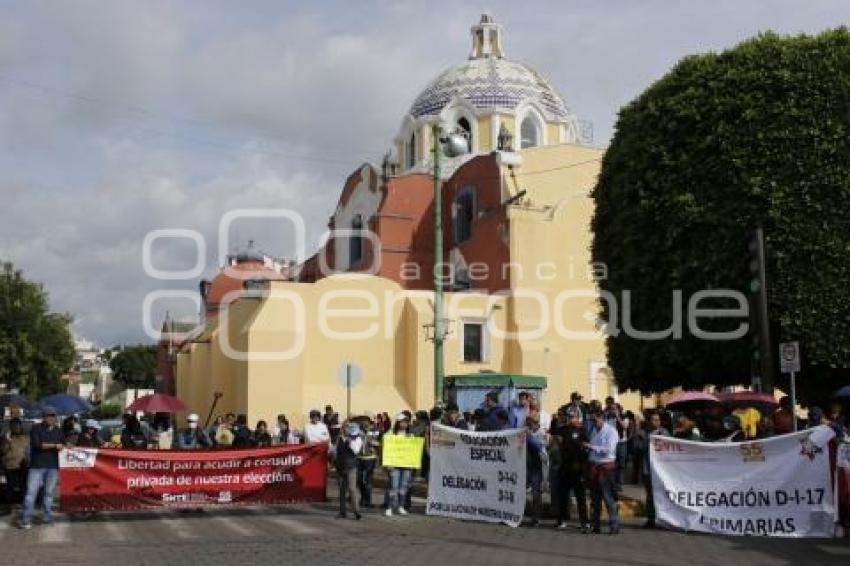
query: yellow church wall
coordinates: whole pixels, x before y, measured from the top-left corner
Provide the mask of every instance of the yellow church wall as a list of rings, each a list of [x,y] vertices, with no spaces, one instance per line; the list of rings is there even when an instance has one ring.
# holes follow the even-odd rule
[[[382,278],[360,275],[337,275],[315,283],[271,282],[267,298],[240,298],[223,311],[208,334],[210,344],[196,344],[178,358],[178,391],[199,412],[207,410],[214,390],[224,394],[215,413],[246,412],[252,424],[262,418],[272,423],[278,413],[287,414],[294,426],[303,426],[308,410],[330,404],[344,415],[347,391],[338,377],[338,368],[348,360],[361,368],[363,380],[352,389],[352,409],[355,413],[427,408],[434,404],[433,344],[426,340],[426,325],[432,324],[432,292],[402,290],[396,283]],[[491,371],[544,375],[549,379],[543,407],[550,412],[569,400],[569,393],[577,389],[589,399],[594,391],[599,398],[615,391],[605,369],[605,339],[593,325],[597,314],[596,287],[588,268],[592,203],[586,196],[598,173],[600,150],[564,144],[521,151],[523,165],[515,169],[516,182],[506,175],[507,191],[513,195],[519,187],[528,191],[526,197],[508,209],[513,296],[446,292],[444,311],[451,331],[444,344],[445,375]],[[486,357],[482,363],[462,362],[462,323],[466,318],[488,322]],[[625,408],[638,409],[641,398],[633,394],[619,396]],[[564,337],[563,328],[588,335],[584,340]],[[558,303],[563,291],[585,293]],[[243,360],[227,351],[228,344],[235,352],[250,353]],[[301,348],[295,356],[281,356],[291,347]],[[329,309],[333,311],[328,319],[318,316]],[[368,338],[353,336],[365,332]]]
[[[605,365],[606,353],[603,334],[594,325],[598,315],[597,286],[590,268],[591,222],[594,207],[589,194],[596,181],[603,150],[568,143],[521,150],[522,166],[515,169],[515,186],[507,188],[513,194],[520,188],[527,191],[526,197],[508,210],[511,262],[518,264],[511,270],[513,287],[519,293],[542,294],[549,306],[552,319],[542,326],[549,328],[544,336],[530,340],[519,340],[517,345],[525,373],[540,373],[550,378],[545,404],[550,409],[569,401],[569,394],[576,389],[589,399],[594,388],[600,398],[613,391],[611,379],[597,374],[593,367]],[[519,328],[533,329],[541,325],[539,301],[527,298],[525,306],[517,307],[515,315]],[[637,411],[641,403],[639,394],[617,395],[624,407]],[[506,175],[507,182],[513,184],[511,177]]]
[[[546,136],[547,144],[558,144],[561,142],[560,137],[560,124],[550,122],[546,124]]]
[[[490,152],[493,146],[492,143],[491,131],[492,125],[493,115],[482,115],[477,118],[478,139],[477,146],[479,152],[486,153]]]

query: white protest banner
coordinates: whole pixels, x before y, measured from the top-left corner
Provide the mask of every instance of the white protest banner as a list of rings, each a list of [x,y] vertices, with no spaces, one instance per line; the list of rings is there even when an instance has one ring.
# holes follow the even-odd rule
[[[681,529],[719,534],[790,537],[834,537],[835,510],[831,480],[828,443],[835,435],[829,427],[821,426],[808,430],[756,441],[739,443],[705,443],[653,436],[650,451],[650,458],[654,497],[658,521]]]
[[[515,527],[521,523],[526,500],[526,430],[516,429],[497,432],[469,432],[435,424],[431,428],[430,452],[431,464],[429,478],[427,514],[486,522],[500,522]]]

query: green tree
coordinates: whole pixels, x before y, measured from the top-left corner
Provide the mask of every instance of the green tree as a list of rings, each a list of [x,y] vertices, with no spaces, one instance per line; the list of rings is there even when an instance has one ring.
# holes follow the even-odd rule
[[[804,355],[803,398],[822,401],[826,392],[847,380],[850,366],[850,78],[850,32],[845,27],[815,36],[782,37],[764,33],[725,52],[687,57],[620,112],[614,138],[604,158],[595,194],[593,260],[607,264],[609,277],[599,283],[622,303],[622,292],[630,289],[632,326],[647,330],[670,327],[673,290],[681,290],[686,301],[696,290],[733,289],[746,293],[749,281],[747,242],[754,227],[763,226],[766,241],[769,308],[774,341],[800,340]],[[638,340],[623,332],[608,337],[609,360],[620,387],[650,392],[676,386],[749,383],[753,358],[751,336],[732,342],[708,342],[691,336],[686,324],[683,339]],[[731,329],[741,321],[709,320],[705,328]],[[615,314],[604,304],[602,316],[607,319]]]
[[[61,375],[73,365],[75,354],[73,341],[69,328],[71,321],[70,315],[49,312],[48,295],[40,284],[29,281],[10,263],[4,262],[0,268],[0,381],[11,388],[18,388],[24,393],[34,398],[57,392],[61,389]]]
[[[129,388],[153,388],[155,383],[156,367],[156,346],[150,345],[136,345],[132,346],[126,346],[121,349],[113,348],[109,364],[113,372],[113,379],[123,384]]]

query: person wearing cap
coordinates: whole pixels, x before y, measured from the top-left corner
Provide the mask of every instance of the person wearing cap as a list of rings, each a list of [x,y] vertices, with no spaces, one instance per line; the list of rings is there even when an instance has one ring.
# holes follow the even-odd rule
[[[180,449],[189,450],[208,448],[212,447],[212,441],[205,431],[198,425],[199,421],[199,415],[192,413],[187,416],[187,427],[179,432],[177,437],[176,448]]]
[[[65,447],[65,439],[64,434],[58,424],[56,411],[51,407],[43,407],[43,414],[44,418],[41,423],[33,427],[30,436],[31,457],[27,480],[27,490],[24,500],[23,509],[19,524],[21,529],[31,529],[35,503],[39,491],[43,486],[44,492],[42,502],[42,524],[50,524],[52,520],[52,506],[59,475],[59,452]]]
[[[324,443],[330,445],[331,436],[328,427],[322,420],[322,415],[320,411],[314,409],[309,412],[309,423],[306,424],[304,430],[305,442],[309,444],[318,443]]]
[[[389,494],[387,508],[385,512],[386,517],[390,517],[394,514],[407,515],[407,511],[404,506],[411,481],[413,470],[409,468],[402,468],[388,467],[387,470],[389,478]],[[410,436],[410,421],[408,415],[404,412],[397,414],[392,431],[387,433],[385,437],[389,435],[402,436]]]
[[[78,437],[76,445],[80,447],[95,448],[103,447],[104,443],[100,436],[101,425],[96,420],[92,419],[89,419],[85,421],[82,431]]]
[[[347,505],[349,501],[355,517],[359,521],[362,517],[359,511],[357,488],[357,473],[358,457],[363,447],[363,441],[360,427],[356,422],[346,421],[341,427],[341,432],[335,443],[335,464],[337,472],[339,485],[339,496],[340,508],[338,518],[347,518]]]
[[[558,485],[553,491],[558,495],[554,498],[557,515],[557,528],[565,529],[570,518],[570,492],[575,495],[576,504],[581,532],[587,534],[590,530],[587,511],[584,473],[587,463],[587,452],[584,445],[589,442],[589,438],[583,425],[581,412],[572,404],[562,407],[563,411],[559,411],[560,416],[558,425],[552,427],[552,435],[557,438],[560,451],[561,461],[556,475],[552,480]]]

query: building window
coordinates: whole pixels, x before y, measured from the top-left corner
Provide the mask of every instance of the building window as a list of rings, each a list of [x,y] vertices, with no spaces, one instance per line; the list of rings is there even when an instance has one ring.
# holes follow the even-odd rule
[[[363,257],[363,238],[362,233],[363,227],[363,223],[361,215],[356,215],[352,221],[351,226],[351,230],[352,232],[349,238],[349,242],[350,246],[349,251],[349,266],[353,267],[362,261]]]
[[[472,135],[472,130],[469,121],[465,117],[461,117],[457,123],[458,131],[466,134],[467,144],[467,150],[470,154],[472,151],[473,144]]]
[[[484,322],[473,322],[465,321],[463,324],[463,362],[480,363],[485,361],[485,355],[486,351]]]
[[[455,199],[453,210],[454,244],[458,244],[471,238],[472,226],[475,216],[475,195],[474,188],[468,187],[461,192]]]
[[[529,115],[524,118],[521,124],[520,133],[521,140],[520,149],[539,146],[540,144],[540,134],[538,121],[533,116]]]
[[[407,153],[406,158],[407,164],[407,168],[411,168],[415,166],[416,162],[416,138],[415,133],[412,133],[407,145]]]

